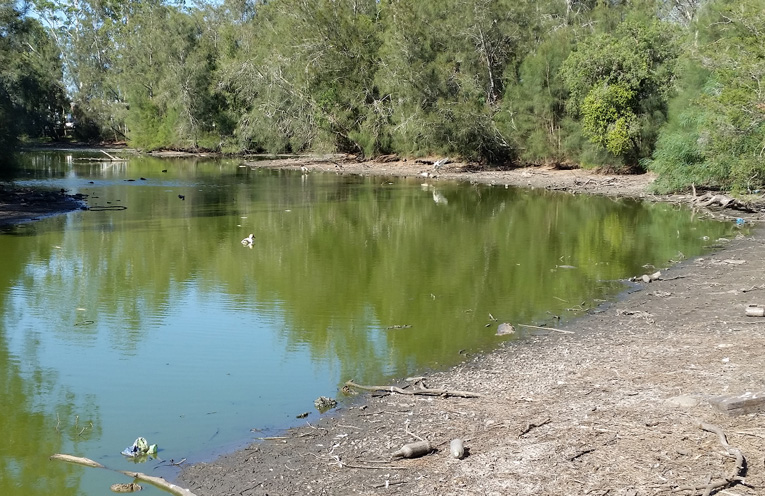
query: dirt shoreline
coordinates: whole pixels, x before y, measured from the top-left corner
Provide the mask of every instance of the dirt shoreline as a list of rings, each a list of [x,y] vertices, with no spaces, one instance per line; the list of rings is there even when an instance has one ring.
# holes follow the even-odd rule
[[[616,303],[578,319],[562,329],[572,334],[542,331],[525,341],[508,345],[486,355],[467,358],[460,366],[428,376],[428,387],[481,393],[481,398],[365,394],[362,404],[313,421],[273,439],[258,441],[243,450],[184,469],[176,482],[200,495],[333,494],[647,495],[664,494],[702,494],[708,485],[736,486],[724,494],[753,495],[765,491],[765,429],[763,413],[731,416],[714,409],[708,400],[715,396],[765,390],[765,356],[762,352],[765,318],[745,317],[746,305],[765,302],[764,233],[756,228],[727,243],[718,253],[662,270],[663,276]],[[579,171],[530,170],[462,172],[458,169],[434,172],[428,164],[396,163],[382,167],[323,160],[311,163],[259,162],[252,167],[302,168],[308,173],[323,172],[420,176],[425,180],[453,179],[611,195],[645,197],[652,178],[644,176],[608,176]],[[746,459],[745,480],[725,481],[736,471],[735,457],[725,452],[717,435],[699,428],[702,423],[717,425]],[[391,454],[405,444],[416,441],[414,434],[430,441],[436,452],[417,459],[391,460]],[[469,455],[460,461],[449,454],[449,442],[457,437],[463,440]],[[748,220],[761,220],[758,213]]]

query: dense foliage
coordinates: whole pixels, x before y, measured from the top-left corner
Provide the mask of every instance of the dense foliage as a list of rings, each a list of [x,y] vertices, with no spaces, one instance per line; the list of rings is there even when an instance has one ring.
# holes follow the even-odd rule
[[[55,43],[40,23],[19,11],[12,0],[0,0],[0,155],[12,148],[21,136],[57,138],[63,131],[63,114],[68,108],[62,81],[62,69],[59,60],[59,52]]]
[[[693,38],[685,47],[686,59],[682,70],[678,72],[680,90],[671,104],[670,120],[659,140],[652,166],[660,175],[660,185],[669,191],[691,184],[748,192],[759,190],[765,183],[765,80],[765,34],[761,31],[765,21],[765,2],[757,0],[744,0],[735,2],[711,2],[693,24]]]
[[[10,60],[1,64],[0,117],[8,114],[8,105],[25,108],[39,134],[44,134],[39,112],[45,88],[67,88],[75,107],[76,132],[80,138],[124,139],[143,149],[170,148],[284,152],[346,152],[368,157],[388,153],[408,155],[440,154],[490,163],[572,163],[635,171],[651,169],[660,174],[660,189],[675,190],[694,185],[755,191],[765,183],[763,119],[765,108],[760,79],[765,70],[765,48],[759,28],[765,20],[765,0],[225,0],[221,3],[188,3],[177,0],[34,0],[35,18],[26,17],[5,3],[0,56]],[[15,28],[43,47],[28,51],[23,38],[6,34]],[[29,82],[20,80],[14,67],[36,68]],[[34,65],[17,59],[25,51],[36,56]],[[3,125],[3,136],[20,132]]]

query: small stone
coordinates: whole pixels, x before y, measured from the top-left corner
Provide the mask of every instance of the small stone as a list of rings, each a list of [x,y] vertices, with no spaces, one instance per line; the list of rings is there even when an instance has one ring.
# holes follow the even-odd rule
[[[337,401],[333,399],[323,396],[321,396],[314,401],[315,407],[322,413],[337,406]]]
[[[692,408],[698,406],[701,401],[696,397],[688,395],[682,395],[667,399],[666,402],[670,406],[686,408]]]
[[[508,323],[500,323],[497,329],[496,335],[499,336],[506,335],[510,335],[515,333],[515,327]]]

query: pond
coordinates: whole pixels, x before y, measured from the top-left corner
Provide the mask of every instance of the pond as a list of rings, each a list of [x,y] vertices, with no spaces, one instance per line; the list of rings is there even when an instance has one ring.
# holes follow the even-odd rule
[[[232,160],[163,160],[141,157],[122,162],[87,160],[88,152],[38,152],[25,154],[16,184],[87,194],[89,209],[0,230],[0,370],[1,430],[7,438],[0,445],[0,495],[103,495],[114,482],[130,482],[117,473],[48,461],[53,452],[89,457],[110,468],[173,477],[177,469],[169,461],[200,461],[290,426],[319,418],[312,401],[322,395],[348,402],[338,390],[346,380],[383,385],[418,372],[446,367],[523,335],[495,337],[497,323],[558,325],[622,293],[625,279],[704,252],[716,239],[736,235],[734,225],[695,219],[691,213],[671,205],[435,181],[252,169]],[[119,453],[140,436],[159,446],[158,458],[137,463]],[[240,241],[251,233],[255,236],[251,248]],[[164,494],[147,486],[141,494]]]

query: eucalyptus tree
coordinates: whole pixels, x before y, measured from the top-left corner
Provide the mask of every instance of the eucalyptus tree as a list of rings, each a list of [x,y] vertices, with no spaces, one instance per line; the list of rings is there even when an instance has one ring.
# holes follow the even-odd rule
[[[67,89],[75,106],[75,113],[77,120],[76,134],[83,139],[101,138],[125,139],[124,117],[125,105],[116,82],[111,78],[115,54],[119,48],[124,24],[130,16],[130,2],[89,0],[32,0],[36,16],[41,19],[59,47]]]
[[[202,5],[186,10],[180,2],[161,0],[34,0],[37,13],[47,24],[63,53],[62,61],[76,108],[79,131],[84,138],[102,137],[116,139],[128,139],[137,146],[147,148],[166,146],[215,146],[219,145],[218,107],[211,90],[216,58],[216,49],[207,21],[215,9]]]
[[[663,0],[661,3],[661,14],[667,19],[677,23],[682,26],[689,26],[694,20],[698,11],[706,1],[704,0]]]

